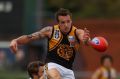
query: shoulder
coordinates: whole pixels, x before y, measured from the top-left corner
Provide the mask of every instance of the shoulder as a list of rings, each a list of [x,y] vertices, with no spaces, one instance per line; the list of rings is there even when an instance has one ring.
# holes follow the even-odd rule
[[[38,31],[41,33],[45,33],[46,35],[46,33],[51,34],[51,33],[53,29],[53,27],[52,26],[49,26],[45,27]]]
[[[94,73],[93,72],[92,79],[98,79],[98,78],[101,74],[101,68],[97,68],[95,72]]]
[[[47,26],[43,28],[39,31],[43,30],[44,31],[52,31],[53,27],[51,26]]]
[[[97,68],[95,72],[96,75],[98,75],[102,73],[103,68],[101,67],[99,68]]]
[[[104,69],[101,67],[96,69],[97,72],[100,72]]]
[[[51,26],[47,26],[38,31],[39,35],[40,36],[45,37],[45,36],[49,38],[49,36],[50,38],[52,33],[53,27]]]

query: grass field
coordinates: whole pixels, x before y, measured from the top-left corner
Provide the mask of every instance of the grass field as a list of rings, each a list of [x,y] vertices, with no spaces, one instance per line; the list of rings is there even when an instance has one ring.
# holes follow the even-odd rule
[[[23,71],[9,70],[11,71],[4,70],[0,70],[0,79],[28,79],[29,78],[27,74],[27,72]]]

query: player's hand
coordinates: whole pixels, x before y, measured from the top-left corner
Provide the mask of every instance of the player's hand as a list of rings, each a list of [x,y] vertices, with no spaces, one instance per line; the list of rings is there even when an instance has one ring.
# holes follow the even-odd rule
[[[14,40],[12,40],[10,44],[10,48],[13,53],[16,53],[18,49],[17,46],[17,42],[15,38]]]
[[[88,28],[84,28],[84,32],[83,39],[86,44],[89,44],[90,39],[90,35],[89,30],[86,29]]]

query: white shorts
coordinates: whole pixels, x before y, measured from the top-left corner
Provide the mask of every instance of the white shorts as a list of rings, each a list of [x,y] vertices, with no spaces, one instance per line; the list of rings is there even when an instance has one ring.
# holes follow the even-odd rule
[[[56,68],[59,72],[62,78],[63,79],[75,79],[75,77],[73,71],[58,64],[51,62],[49,63],[48,64],[48,70],[54,68]]]

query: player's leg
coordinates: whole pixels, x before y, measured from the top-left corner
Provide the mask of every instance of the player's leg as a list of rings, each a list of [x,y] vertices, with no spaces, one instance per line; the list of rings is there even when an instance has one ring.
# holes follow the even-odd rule
[[[51,79],[62,79],[60,74],[58,70],[55,68],[51,68],[53,69],[49,69],[47,72],[50,78]]]
[[[54,63],[48,63],[48,72],[50,75],[52,79],[75,79],[75,78],[73,70],[69,69],[66,68],[58,64]]]

